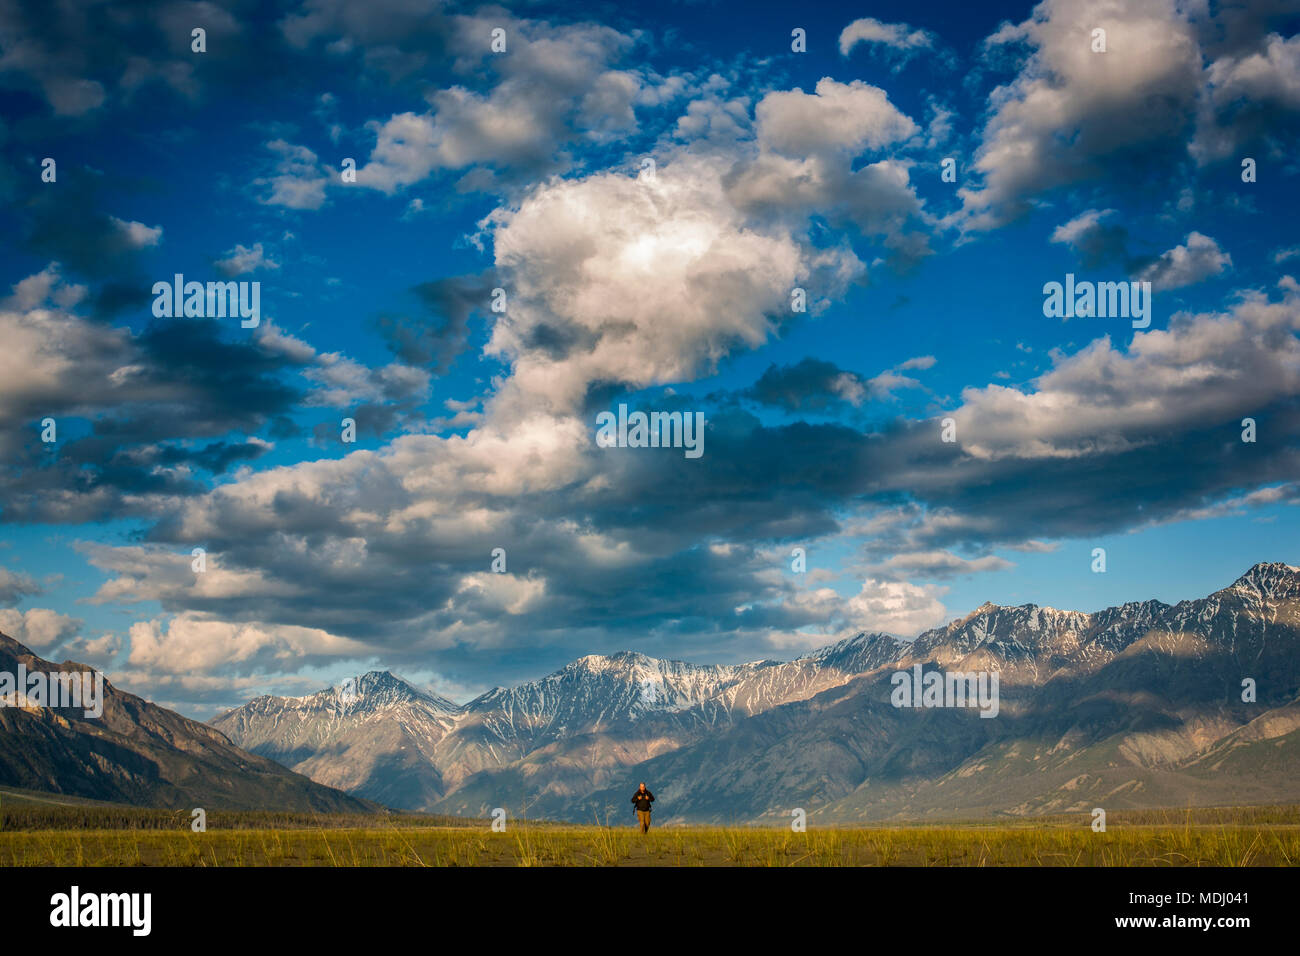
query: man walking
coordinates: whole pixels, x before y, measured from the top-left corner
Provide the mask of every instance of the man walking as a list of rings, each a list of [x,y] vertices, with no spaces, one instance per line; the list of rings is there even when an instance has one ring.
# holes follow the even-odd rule
[[[650,827],[651,819],[651,805],[655,798],[643,781],[631,799],[635,807],[636,813],[641,826],[641,830],[643,834],[647,833]]]

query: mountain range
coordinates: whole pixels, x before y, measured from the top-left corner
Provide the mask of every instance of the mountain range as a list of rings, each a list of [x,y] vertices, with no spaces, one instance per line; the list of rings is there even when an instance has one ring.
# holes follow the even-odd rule
[[[969,615],[909,640],[865,632],[791,661],[701,666],[628,652],[583,657],[547,677],[456,704],[383,671],[364,674],[347,694],[331,689],[303,698],[258,697],[211,722],[236,745],[355,796],[403,809],[483,815],[500,806],[515,814],[585,822],[626,817],[630,791],[643,779],[656,792],[661,819],[688,822],[772,822],[800,807],[824,822],[1072,812],[1103,808],[1300,802],[1300,568],[1262,562],[1220,592],[1172,605],[1150,600],[1088,613],[1043,607],[983,605]],[[895,672],[996,672],[1001,700],[995,720],[969,708],[905,708],[890,703]]]
[[[111,802],[190,811],[195,808],[239,810],[253,809],[367,813],[381,809],[372,804],[319,784],[268,759],[242,751],[218,730],[120,690],[105,679],[102,684],[102,713],[88,716],[86,707],[45,706],[9,686],[0,701],[0,785]],[[40,658],[19,642],[0,633],[0,673],[15,683],[19,674],[91,674],[91,667],[68,661],[58,664]]]

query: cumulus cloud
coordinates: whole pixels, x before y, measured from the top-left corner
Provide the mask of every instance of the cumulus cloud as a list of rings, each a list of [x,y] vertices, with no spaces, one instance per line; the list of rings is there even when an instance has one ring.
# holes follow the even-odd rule
[[[356,640],[391,662],[437,653],[440,661],[474,675],[491,669],[481,650],[501,646],[523,661],[626,646],[678,648],[694,634],[711,647],[734,643],[742,654],[804,626],[843,623],[843,606],[783,600],[796,590],[743,541],[699,550],[690,547],[698,530],[712,525],[722,537],[738,522],[753,525],[766,509],[787,530],[799,527],[791,507],[762,504],[776,492],[746,463],[740,473],[755,499],[749,515],[718,508],[710,474],[690,470],[682,457],[648,459],[594,448],[589,425],[578,419],[536,415],[507,423],[488,417],[464,436],[404,435],[380,449],[249,474],[212,490],[203,502],[177,503],[152,534],[172,546],[85,547],[91,561],[111,576],[95,598],[103,602],[158,601],[167,613],[203,615],[205,620],[254,624],[258,643],[282,624],[306,627]],[[201,580],[190,571],[187,547],[196,540],[208,546],[209,568]],[[487,563],[494,547],[507,550],[509,574],[488,574]],[[236,662],[215,652],[204,664],[211,674],[230,673]],[[814,483],[826,471],[808,454],[793,456]],[[699,517],[665,522],[661,516],[686,501]],[[723,425],[723,460],[746,461],[743,448],[727,451],[728,429]],[[148,643],[162,640],[153,630],[141,636]],[[791,443],[776,443],[783,460]]]
[[[1040,196],[1054,188],[1107,178],[1112,190],[1168,173],[1190,156],[1200,166],[1234,156],[1250,143],[1279,154],[1300,123],[1300,39],[1268,31],[1287,22],[1286,1],[1206,6],[1167,0],[1104,0],[1080,4],[1071,0],[1043,0],[1024,23],[1005,23],[985,42],[990,53],[1027,51],[1017,75],[990,96],[991,114],[981,133],[975,167],[983,182],[958,190],[964,206],[948,223],[973,231],[995,228],[1025,213]],[[1092,52],[1092,30],[1105,30],[1106,53]]]
[[[487,352],[505,367],[463,435],[406,434],[373,449],[249,474],[161,508],[151,550],[103,549],[90,555],[111,576],[97,600],[159,602],[167,613],[200,615],[209,626],[248,627],[249,659],[273,658],[289,625],[361,643],[347,651],[400,658],[429,653],[472,674],[477,649],[508,646],[521,660],[640,641],[681,647],[695,635],[711,648],[768,645],[801,628],[865,627],[910,634],[942,622],[940,593],[893,579],[905,574],[931,578],[1004,569],[987,545],[1030,542],[1134,521],[1134,497],[1095,481],[1098,468],[1119,476],[1170,472],[1155,462],[1181,458],[1245,409],[1273,409],[1298,395],[1294,289],[1277,300],[1248,294],[1225,313],[1174,317],[1167,331],[1139,333],[1125,350],[1104,337],[1071,355],[1055,353],[1052,369],[1023,388],[967,388],[956,410],[958,444],[940,444],[932,422],[897,422],[867,434],[839,425],[769,428],[741,409],[709,415],[710,469],[689,469],[680,456],[642,457],[593,447],[592,410],[616,389],[682,384],[711,371],[725,356],[768,342],[789,318],[789,290],[797,284],[838,295],[862,274],[862,265],[848,249],[811,242],[806,216],[826,198],[815,193],[773,208],[742,200],[744,175],[758,160],[847,162],[850,152],[904,133],[905,123],[794,136],[780,101],[756,121],[777,123],[748,147],[730,144],[726,157],[665,151],[652,176],[607,171],[540,184],[486,217],[480,237],[494,250],[492,274],[440,292],[440,301],[461,303],[461,324],[490,283],[509,290],[508,311],[491,314]],[[912,503],[873,527],[872,583],[850,604],[822,594],[800,598],[750,542],[840,534],[844,510],[879,508],[904,494]],[[852,405],[916,383],[902,372],[931,367],[933,356],[920,356],[872,379],[814,360],[768,369],[752,396],[801,410],[829,401]],[[401,362],[392,381],[341,356],[324,356],[270,325],[258,340],[263,348],[305,363],[321,402],[361,402],[391,386],[419,391],[428,383]],[[1169,510],[1247,480],[1240,464],[1191,456],[1203,465],[1169,476]],[[197,588],[184,554],[197,541],[209,547],[216,573]],[[1090,212],[1058,229],[1057,241],[1079,244],[1110,214]],[[390,344],[412,361],[434,359],[434,342],[395,331]],[[511,574],[489,576],[484,567],[494,547],[506,547]],[[216,674],[242,665],[229,656],[193,660]],[[1255,473],[1264,481],[1288,463],[1276,454]],[[661,403],[692,409],[689,398],[664,396]],[[783,156],[784,151],[806,140],[808,156]],[[625,581],[635,578],[645,597],[629,597]],[[719,547],[696,548],[702,533]]]
[[[339,353],[325,353],[319,357],[317,366],[306,371],[305,376],[321,386],[306,396],[306,404],[345,408],[360,402],[381,401],[402,401],[415,398],[422,399],[428,391],[430,376],[427,371],[398,363],[375,368],[365,366]]]
[[[1287,38],[1275,33],[1265,37],[1260,47],[1226,54],[1210,63],[1206,72],[1206,84],[1200,101],[1198,128],[1190,151],[1202,164],[1232,156],[1249,143],[1264,140],[1277,144],[1294,135],[1300,115],[1300,35]]]
[[[1166,330],[1136,334],[1126,349],[1104,337],[1073,353],[1053,352],[1053,368],[1019,389],[996,385],[966,389],[958,406],[944,415],[955,419],[957,444],[939,442],[939,421],[902,423],[854,447],[837,451],[837,461],[853,461],[869,518],[847,522],[843,533],[865,536],[864,555],[879,564],[896,554],[954,548],[983,554],[996,545],[1028,547],[1030,542],[1131,530],[1194,514],[1245,489],[1290,482],[1300,465],[1300,383],[1295,372],[1300,366],[1300,303],[1295,282],[1283,280],[1278,298],[1247,292],[1222,312],[1175,315]],[[1240,440],[1242,417],[1255,418],[1271,435],[1268,444],[1244,445]],[[891,494],[906,492],[907,504],[892,503]]]
[[[180,614],[167,621],[152,620],[134,623],[130,629],[129,666],[166,674],[208,673],[222,666],[230,666],[246,672],[282,667],[291,661],[296,667],[323,658],[355,656],[366,651],[363,645],[316,629],[288,625],[272,626],[209,620],[194,614]]]
[[[727,98],[707,94],[691,100],[687,103],[685,112],[677,119],[674,131],[676,138],[694,143],[697,148],[706,145],[730,147],[749,136],[752,130],[751,105],[749,98],[740,95]]]
[[[842,55],[847,55],[858,43],[878,44],[897,49],[922,49],[932,47],[934,37],[926,31],[912,28],[905,24],[887,24],[873,18],[868,17],[857,19],[844,28],[839,37],[839,48]]]
[[[499,209],[484,222],[492,234],[497,275],[511,294],[510,307],[494,326],[487,352],[509,361],[512,372],[497,401],[524,401],[562,412],[577,411],[594,382],[616,382],[635,387],[683,381],[709,369],[734,348],[757,348],[789,317],[790,291],[797,286],[817,288],[832,296],[862,274],[862,264],[848,248],[816,249],[787,225],[755,223],[731,202],[717,165],[683,153],[660,165],[653,178],[604,173],[573,181],[557,180],[535,189],[516,209]]]
[[[1153,291],[1163,291],[1187,286],[1220,274],[1232,265],[1231,256],[1222,251],[1214,239],[1194,231],[1185,238],[1185,244],[1178,245],[1167,251],[1143,268],[1137,271],[1135,277],[1140,281],[1151,281]]]
[[[893,106],[883,91],[856,80],[846,85],[824,77],[810,95],[798,90],[768,93],[754,109],[758,154],[740,159],[726,177],[730,201],[753,216],[782,217],[804,228],[812,216],[823,216],[883,243],[896,267],[906,270],[930,253],[927,234],[931,224],[910,180],[910,161],[890,157],[859,164],[856,158],[878,152],[919,132],[915,122]]]
[[[0,608],[0,632],[37,651],[46,650],[75,635],[82,625],[82,621],[49,609],[35,608],[24,611]]]
[[[297,431],[287,414],[296,405],[350,406],[356,415],[391,421],[412,411],[427,395],[430,373],[398,363],[370,369],[339,353],[321,354],[267,322],[252,339],[224,339],[219,320],[159,320],[136,332],[89,319],[77,312],[86,290],[67,282],[56,265],[16,283],[11,296],[0,302],[0,333],[7,345],[0,353],[0,519],[74,522],[148,512],[153,498],[200,493],[197,469],[220,475],[236,463],[255,460],[271,448],[269,439]],[[53,417],[60,431],[56,455],[37,438],[36,423]],[[71,417],[89,421],[89,433],[66,433]],[[301,371],[307,387],[298,387],[290,378]]]
[[[12,605],[18,603],[23,597],[40,594],[42,590],[35,580],[25,574],[0,567],[0,605]]]
[[[1033,195],[1066,184],[1117,173],[1132,164],[1169,167],[1175,163],[1200,87],[1201,56],[1194,29],[1172,0],[1110,0],[1102,5],[1062,0],[1047,0],[1035,7],[1031,18],[1017,25],[1006,24],[987,41],[992,48],[1024,43],[1030,51],[1017,77],[991,94],[992,113],[982,133],[974,164],[983,184],[958,190],[964,207],[955,221],[970,231],[994,228],[1025,212]],[[1108,53],[1092,53],[1090,39],[1093,28],[1105,28]]]
[[[269,192],[260,199],[263,203],[301,210],[313,210],[321,208],[326,201],[325,188],[329,182],[332,171],[323,165],[312,150],[304,146],[291,144],[281,138],[267,142],[266,147],[275,157],[271,174],[254,180],[254,186],[269,187]]]
[[[150,227],[142,223],[134,221],[125,221],[116,217],[110,217],[112,223],[122,235],[128,245],[137,249],[157,246],[162,238],[163,230],[161,226]]]
[[[301,626],[364,641],[368,650],[409,655],[435,649],[473,669],[473,648],[509,646],[522,656],[531,641],[591,649],[593,641],[618,641],[633,626],[642,645],[680,640],[683,627],[750,646],[841,614],[824,602],[783,604],[790,583],[765,579],[772,569],[745,545],[682,555],[695,531],[712,525],[721,536],[737,521],[793,531],[809,520],[830,526],[815,499],[797,514],[774,503],[760,463],[742,466],[755,505],[749,515],[719,510],[709,476],[686,470],[682,459],[647,461],[595,449],[583,402],[602,383],[659,384],[689,379],[734,350],[759,345],[788,317],[791,284],[810,280],[832,295],[860,273],[860,263],[844,249],[819,249],[787,221],[755,218],[734,206],[715,166],[683,154],[661,164],[654,179],[607,173],[542,185],[483,224],[496,250],[495,279],[511,292],[508,312],[496,316],[488,351],[506,358],[509,372],[465,436],[404,435],[379,450],[249,474],[212,490],[201,503],[174,502],[152,533],[156,541],[207,544],[212,564],[199,587],[184,555],[158,549],[89,549],[91,561],[111,574],[97,601],[157,600],[167,612],[256,627],[245,637],[260,648],[279,626]],[[262,347],[305,363],[324,400],[354,400],[384,383],[351,363],[316,352],[269,324],[257,340]],[[665,492],[705,482],[687,497],[701,517],[672,530],[653,516],[670,505]],[[709,439],[721,443],[723,460],[747,461],[749,433],[720,416]],[[684,593],[678,606],[654,604],[683,573],[709,594]],[[507,546],[512,576],[484,575],[485,554]],[[632,573],[645,585],[647,597],[631,609],[619,580]],[[906,377],[894,375],[888,382],[844,380],[842,391],[852,401],[858,387],[897,387]],[[828,477],[810,453],[794,456],[813,485]],[[542,610],[548,623],[519,631],[507,619]],[[216,672],[236,665],[218,654],[203,664]],[[150,648],[164,640],[152,629],[138,636]],[[148,655],[133,663],[144,669],[163,666]],[[923,356],[908,367],[927,368],[934,360]],[[593,569],[578,580],[571,567]]]
[[[167,509],[146,548],[94,548],[87,553],[111,577],[96,600],[159,602],[166,612],[251,628],[249,660],[274,659],[281,626],[303,627],[360,643],[347,653],[379,655],[392,664],[436,654],[441,665],[467,676],[487,673],[482,648],[507,648],[521,661],[547,661],[601,649],[709,646],[715,653],[790,645],[800,628],[831,634],[848,627],[909,635],[942,623],[945,613],[938,588],[896,579],[1001,571],[1007,563],[987,552],[999,540],[1033,551],[1052,549],[1041,539],[1098,533],[1162,519],[1252,482],[1275,482],[1298,466],[1285,441],[1243,458],[1222,438],[1247,409],[1279,429],[1300,434],[1300,420],[1284,411],[1300,397],[1299,304],[1286,289],[1279,300],[1250,294],[1223,313],[1177,317],[1167,330],[1141,333],[1123,350],[1103,338],[1072,355],[1057,355],[1053,368],[1021,391],[993,386],[966,390],[956,411],[958,445],[940,443],[933,422],[901,422],[868,436],[840,425],[767,427],[740,411],[709,416],[709,469],[692,468],[681,456],[638,456],[633,449],[594,449],[590,420],[532,406],[494,407],[463,436],[405,435],[372,450],[248,474]],[[812,541],[841,534],[866,536],[871,581],[850,601],[793,587],[779,564],[752,544],[764,540]],[[206,666],[213,675],[244,667],[224,652],[196,659],[187,650],[166,666]],[[198,585],[189,569],[187,548],[205,542],[216,575]],[[493,547],[507,550],[509,575],[490,575],[487,566]],[[846,509],[865,517],[841,525]]]
[[[1118,213],[1113,209],[1089,209],[1055,228],[1050,238],[1050,242],[1065,244],[1074,249],[1085,267],[1094,268],[1112,261],[1124,261],[1126,257],[1127,229],[1112,220]]]
[[[817,82],[814,94],[805,94],[799,89],[767,93],[756,107],[757,130],[760,143],[775,152],[798,157],[829,151],[844,151],[856,155],[866,149],[877,149],[908,138],[918,131],[916,124],[892,104],[884,91],[857,80],[845,85],[826,76]]]
[[[1071,356],[1058,356],[1052,369],[1035,380],[1030,391],[995,385],[963,391],[963,405],[953,413],[963,448],[976,457],[1076,457],[1158,441],[1162,435],[1240,416],[1237,411],[1266,407],[1281,398],[1300,395],[1300,297],[1288,291],[1279,302],[1251,293],[1226,314],[1174,315],[1168,329],[1135,334],[1127,350],[1117,348],[1106,335]]]
[[[1028,540],[1007,546],[1012,550],[1028,553],[1051,553],[1057,551],[1060,546],[1060,542],[1046,542],[1035,539]]]
[[[1102,218],[1114,213],[1113,209],[1106,210],[1087,210],[1069,221],[1057,227],[1050,238],[1052,242],[1075,244],[1081,238],[1094,230]]]
[[[55,303],[64,284],[57,266],[50,266],[40,273],[16,283],[11,297],[0,305],[0,325],[7,348],[0,350],[0,421],[13,424],[46,408],[55,411],[84,404],[109,403],[114,373],[132,365],[133,352],[127,335],[80,319]],[[17,446],[12,439],[3,447],[7,457],[17,454]],[[64,298],[65,305],[76,305]]]
[[[873,57],[891,64],[893,72],[898,72],[914,57],[922,53],[927,53],[945,67],[952,67],[956,61],[950,52],[940,52],[935,56],[939,38],[930,32],[901,23],[884,23],[873,18],[868,17],[855,20],[841,31],[838,42],[841,55],[847,57],[857,46],[866,45],[871,49]]]
[[[258,242],[251,247],[238,244],[224,254],[224,258],[216,260],[214,264],[218,271],[229,278],[254,272],[260,269],[276,270],[280,265],[265,254],[262,243]]]
[[[1275,300],[1249,293],[1220,313],[1174,317],[1167,330],[1051,353],[1051,369],[1017,389],[972,384],[953,409],[959,442],[940,443],[935,421],[866,417],[936,361],[924,354],[872,376],[817,359],[771,364],[750,390],[723,394],[721,408],[684,392],[690,383],[788,331],[792,287],[809,289],[813,315],[865,278],[868,246],[901,267],[925,257],[936,223],[916,194],[912,151],[951,136],[949,111],[932,102],[926,130],[873,85],[822,78],[812,89],[773,90],[731,77],[662,76],[628,61],[642,38],[587,24],[554,26],[502,16],[512,55],[489,57],[485,29],[496,21],[382,2],[377,16],[332,0],[310,0],[280,20],[285,42],[335,66],[353,61],[419,91],[369,124],[357,186],[391,195],[450,171],[459,190],[498,189],[503,197],[472,238],[492,259],[482,272],[417,285],[415,312],[371,320],[397,361],[374,367],[267,322],[235,347],[202,323],[115,330],[78,314],[85,291],[50,271],[23,281],[0,312],[0,412],[26,472],[0,471],[5,518],[148,517],[149,525],[129,547],[88,546],[86,557],[108,577],[94,601],[162,607],[131,632],[131,673],[200,695],[247,685],[253,675],[362,659],[439,662],[469,680],[501,680],[500,658],[525,670],[579,653],[620,649],[744,656],[851,627],[910,635],[943,622],[942,589],[906,581],[1006,570],[992,545],[1050,551],[1041,540],[1202,513],[1224,495],[1296,470],[1285,440],[1233,456],[1221,433],[1248,408],[1275,436],[1298,435],[1294,288]],[[1021,71],[994,93],[960,224],[974,230],[1007,221],[1050,189],[1169,157],[1205,98],[1197,31],[1169,3],[1106,4],[1110,60],[1087,51],[1087,18],[1062,1],[1040,5],[1029,22],[1000,30],[993,46],[1029,52]],[[653,388],[655,408],[707,413],[707,468],[674,456],[594,448],[593,414],[624,393]],[[415,433],[274,467],[223,471],[264,452],[293,409],[346,409],[374,434],[401,423]],[[288,127],[276,127],[254,184],[263,204],[301,210],[322,208],[339,182],[337,160],[324,161]],[[784,563],[790,545],[861,533],[867,581],[853,598],[791,582]],[[1127,261],[1118,212],[1094,195],[1051,236],[1088,262]],[[1290,52],[1224,41],[1210,116],[1234,124],[1231,89],[1257,88],[1260,55],[1274,83]],[[477,394],[462,402],[439,394],[451,418],[413,423],[433,380],[479,339],[480,320],[487,338]],[[28,425],[47,410],[87,417],[94,434],[60,448],[59,471],[42,471]],[[1228,258],[1211,239],[1195,233],[1146,268],[1168,289]],[[925,31],[864,18],[843,33],[841,48],[934,49]],[[148,246],[151,227],[105,216],[95,221],[96,247],[130,254]],[[216,261],[227,276],[276,266],[261,245],[233,247]],[[752,402],[797,413],[833,410],[843,420],[773,424]],[[495,547],[507,549],[509,574],[486,570]],[[690,102],[658,117],[660,137],[641,123],[681,97]],[[496,286],[509,294],[504,314],[483,309]],[[189,549],[208,548],[208,572],[191,572]],[[656,160],[654,174],[629,175],[644,150]],[[421,212],[434,190],[393,206]],[[338,111],[322,120],[339,143]],[[80,261],[107,270],[89,247]],[[1285,83],[1267,95],[1286,104]]]
[[[197,491],[186,465],[223,470],[231,461],[258,456],[264,448],[243,441],[215,441],[231,431],[252,430],[285,413],[298,393],[272,377],[290,364],[263,352],[256,344],[221,342],[214,321],[192,321],[155,323],[138,334],[84,318],[74,310],[78,296],[71,297],[58,269],[52,266],[15,286],[13,296],[0,303],[0,334],[8,345],[0,354],[0,482],[5,520],[86,521],[119,508],[129,511],[146,495]],[[88,435],[60,437],[57,456],[34,438],[33,426],[48,416],[65,428],[67,417],[89,418],[93,427]]]
[[[633,38],[605,26],[590,24],[555,25],[540,21],[477,16],[450,18],[451,46],[460,53],[454,66],[467,82],[427,91],[428,112],[407,111],[368,124],[377,141],[367,162],[357,171],[357,183],[389,194],[427,178],[433,171],[473,169],[461,188],[495,188],[500,178],[530,182],[546,172],[565,169],[571,160],[564,150],[575,142],[597,143],[636,132],[638,107],[659,105],[684,91],[681,77],[662,77],[650,71],[617,67],[616,62],[634,43]],[[488,43],[493,29],[505,29],[510,55],[492,56]],[[477,90],[473,81],[486,75],[490,79]]]
[[[428,397],[432,375],[428,370],[396,362],[376,367],[366,366],[340,353],[325,353],[314,357],[313,364],[302,373],[313,385],[302,398],[304,407],[326,407],[344,409],[355,422],[358,433],[379,436],[403,425],[410,427],[424,425],[420,407]],[[318,441],[331,442],[338,440],[338,426],[332,421],[320,423],[313,431]]]
[[[1130,257],[1127,251],[1128,231],[1113,219],[1118,215],[1114,209],[1099,210],[1089,209],[1059,226],[1052,233],[1050,241],[1067,245],[1075,251],[1086,268],[1095,268],[1112,263],[1120,264],[1135,280],[1151,282],[1153,291],[1165,291],[1193,284],[1222,273],[1232,266],[1231,256],[1222,250],[1214,239],[1195,231],[1189,233],[1183,242],[1158,256]]]
[[[862,589],[847,602],[848,613],[859,629],[870,633],[879,632],[901,637],[913,637],[944,622],[947,616],[947,610],[939,599],[943,592],[932,586],[919,586],[903,581],[893,581],[868,578],[863,582]]]
[[[339,60],[359,59],[365,72],[391,83],[417,78],[431,66],[453,56],[457,34],[456,20],[437,2],[410,2],[406,0],[378,0],[364,11],[346,0],[307,0],[293,9],[288,10],[278,25],[287,45],[296,50],[320,51],[336,64]],[[477,39],[486,46],[487,34]]]

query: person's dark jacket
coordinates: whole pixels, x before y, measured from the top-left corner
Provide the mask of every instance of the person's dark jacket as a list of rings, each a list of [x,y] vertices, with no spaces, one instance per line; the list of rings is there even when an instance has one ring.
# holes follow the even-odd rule
[[[638,790],[630,800],[635,804],[635,809],[639,811],[651,811],[651,804],[655,799],[652,793],[647,789],[643,791]]]

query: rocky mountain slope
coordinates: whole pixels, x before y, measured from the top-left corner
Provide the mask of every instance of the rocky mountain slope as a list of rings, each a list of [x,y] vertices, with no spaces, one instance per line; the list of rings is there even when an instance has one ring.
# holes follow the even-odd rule
[[[864,633],[793,661],[706,667],[624,653],[583,658],[538,681],[494,691],[459,707],[381,673],[364,677],[360,699],[342,714],[333,691],[298,700],[260,698],[213,721],[239,744],[349,792],[409,808],[480,814],[500,805],[532,815],[586,821],[626,816],[626,790],[642,778],[653,784],[663,818],[740,822],[779,818],[798,806],[825,820],[1047,812],[1114,806],[1299,800],[1300,569],[1277,563],[1257,565],[1226,589],[1174,606],[1147,600],[1093,613],[986,604],[966,617],[907,641]],[[914,668],[998,673],[1001,703],[995,720],[961,708],[895,708],[890,700],[892,674]],[[1256,701],[1242,701],[1242,680],[1255,681]]]
[[[549,676],[508,689],[499,687],[461,706],[436,698],[385,672],[372,672],[359,678],[357,701],[344,706],[337,688],[303,698],[258,698],[213,720],[213,725],[255,753],[275,759],[317,780],[390,805],[411,809],[431,809],[479,775],[521,774],[544,782],[544,789],[560,802],[584,792],[642,760],[716,733],[749,716],[842,683],[897,647],[894,639],[877,635],[871,644],[844,642],[791,662],[762,661],[730,666],[697,665],[656,659],[632,652],[583,657]]]
[[[217,730],[122,691],[103,680],[102,716],[86,716],[86,708],[40,706],[12,687],[0,702],[0,784],[43,792],[156,807],[223,809],[263,809],[332,812],[369,812],[379,808],[290,771],[274,761],[241,750]],[[71,662],[56,664],[39,658],[20,643],[0,633],[0,672],[16,682],[20,664],[29,673],[92,673],[89,667]]]

